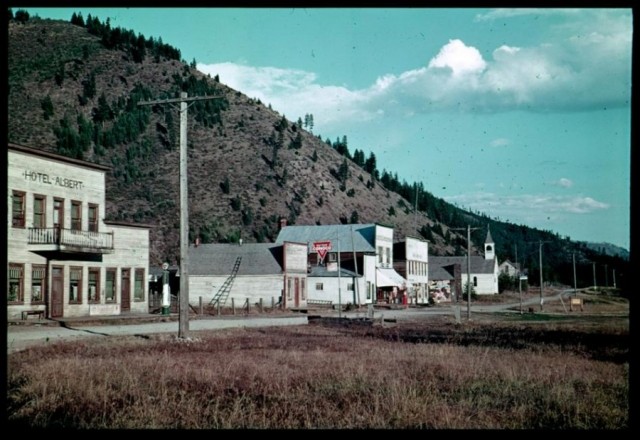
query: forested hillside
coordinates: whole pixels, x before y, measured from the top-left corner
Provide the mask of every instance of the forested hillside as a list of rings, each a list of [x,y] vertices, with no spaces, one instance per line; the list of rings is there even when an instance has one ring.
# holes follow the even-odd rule
[[[23,11],[8,12],[8,141],[110,166],[111,170],[107,177],[107,218],[151,224],[151,264],[179,261],[179,116],[177,104],[139,106],[140,101],[174,98],[184,91],[189,96],[216,96],[212,99],[194,102],[188,108],[189,239],[210,242],[272,242],[277,235],[280,217],[292,224],[377,223],[394,226],[397,241],[407,235],[428,239],[432,255],[466,255],[466,227],[481,228],[472,233],[473,253],[482,248],[488,227],[494,240],[499,261],[517,260],[532,273],[538,271],[540,243],[544,252],[543,265],[544,280],[573,284],[572,260],[575,255],[580,280],[592,280],[592,265],[618,267],[618,286],[623,284],[628,262],[619,256],[547,231],[493,219],[482,213],[462,210],[433,195],[422,183],[408,182],[397,171],[381,168],[372,152],[348,144],[347,135],[333,141],[314,132],[313,115],[283,115],[266,103],[225,86],[223,77],[205,75],[195,69],[196,61],[182,61],[180,51],[158,37],[144,36],[134,31],[114,27],[97,17],[73,15],[68,22],[30,17]]]

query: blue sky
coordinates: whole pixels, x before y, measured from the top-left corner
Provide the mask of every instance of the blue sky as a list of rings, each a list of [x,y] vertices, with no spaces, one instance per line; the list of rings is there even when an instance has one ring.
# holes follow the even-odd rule
[[[292,121],[310,112],[314,118],[313,133],[333,141],[346,135],[351,153],[356,149],[376,155],[378,165],[410,183],[421,181],[431,193],[465,209],[481,212],[497,219],[557,232],[574,240],[609,242],[629,249],[630,225],[631,72],[633,19],[631,9],[594,9],[331,8],[25,8],[33,16],[69,20],[73,12],[93,15],[112,24],[162,41],[180,50],[185,62],[196,60],[199,71],[219,76],[221,82],[271,106]]]

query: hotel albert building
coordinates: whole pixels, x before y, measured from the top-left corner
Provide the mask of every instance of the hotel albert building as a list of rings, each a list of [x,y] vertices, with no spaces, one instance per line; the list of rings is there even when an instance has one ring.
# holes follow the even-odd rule
[[[149,226],[105,220],[105,175],[111,168],[19,145],[8,144],[8,158],[7,289],[7,319],[24,319],[28,312],[41,312],[47,318],[148,313]]]

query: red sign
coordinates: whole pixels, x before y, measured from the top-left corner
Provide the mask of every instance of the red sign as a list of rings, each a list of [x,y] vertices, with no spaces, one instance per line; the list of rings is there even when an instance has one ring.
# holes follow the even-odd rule
[[[318,242],[314,242],[313,245],[313,250],[317,252],[321,260],[324,260],[324,256],[325,257],[327,252],[331,250],[331,241],[322,241]]]

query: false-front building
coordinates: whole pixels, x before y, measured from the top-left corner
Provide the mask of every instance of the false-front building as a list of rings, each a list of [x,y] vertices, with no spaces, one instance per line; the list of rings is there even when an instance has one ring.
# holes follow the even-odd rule
[[[20,319],[32,312],[41,312],[43,317],[54,318],[148,312],[149,226],[105,220],[105,177],[108,167],[51,153],[41,150],[15,144],[8,144],[8,194],[7,253],[8,260],[7,283],[7,319]]]

